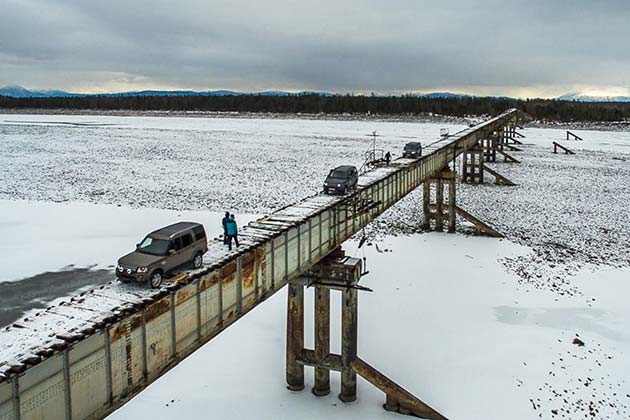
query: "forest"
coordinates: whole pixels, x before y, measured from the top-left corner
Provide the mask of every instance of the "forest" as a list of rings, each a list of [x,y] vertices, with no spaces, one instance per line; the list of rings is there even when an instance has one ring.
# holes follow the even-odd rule
[[[438,98],[413,95],[394,96],[294,94],[280,96],[253,94],[240,94],[223,96],[110,96],[93,95],[78,97],[18,98],[0,96],[0,109],[87,110],[177,111],[242,112],[252,113],[309,114],[338,114],[417,115],[429,113],[444,115],[463,116],[495,115],[509,108],[519,108],[536,120],[571,122],[594,121],[613,121],[630,120],[630,103],[616,102],[605,103],[536,99],[523,100],[510,98],[458,96]]]

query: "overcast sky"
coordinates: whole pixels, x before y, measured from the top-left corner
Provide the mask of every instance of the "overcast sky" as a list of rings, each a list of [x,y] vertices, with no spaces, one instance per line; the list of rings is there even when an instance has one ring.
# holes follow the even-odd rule
[[[33,89],[53,88],[81,92],[99,92],[153,89],[312,90],[339,92],[390,93],[440,91],[453,91],[477,94],[550,97],[572,91],[630,95],[630,0],[514,0],[490,1],[358,0],[354,1],[334,0],[299,1],[277,0],[0,0],[0,86],[16,84]]]

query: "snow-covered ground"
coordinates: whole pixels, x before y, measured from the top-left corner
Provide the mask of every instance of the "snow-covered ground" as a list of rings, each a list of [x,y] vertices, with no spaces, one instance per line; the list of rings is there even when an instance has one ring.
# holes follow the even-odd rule
[[[381,122],[150,117],[19,115],[0,114],[0,166],[0,199],[55,201],[76,201],[181,210],[206,210],[221,211],[225,207],[244,213],[268,213],[320,190],[324,179],[332,167],[343,164],[362,165],[365,151],[372,145],[371,132],[378,131],[377,146],[399,154],[408,141],[432,141],[439,137],[440,128],[445,127],[454,132],[465,127],[460,125]]]
[[[415,191],[376,221],[368,232],[376,245],[357,251],[355,241],[345,247],[351,254],[366,255],[370,273],[362,282],[376,292],[360,294],[360,356],[452,419],[630,418],[630,306],[626,305],[630,284],[630,210],[630,132],[575,131],[584,142],[566,142],[564,130],[526,129],[523,151],[511,153],[523,163],[489,165],[518,184],[515,188],[491,185],[458,186],[458,204],[506,234],[506,240],[442,234],[409,235],[419,229],[421,192]],[[170,222],[187,219],[202,221],[211,235],[218,232],[221,211],[235,210],[242,224],[257,214],[264,214],[318,191],[329,168],[341,163],[361,164],[363,152],[372,144],[368,134],[377,129],[377,147],[391,149],[396,156],[405,142],[419,140],[425,145],[435,140],[442,125],[386,122],[94,116],[0,115],[0,234],[7,239],[0,247],[0,281],[13,281],[45,271],[64,270],[67,266],[108,268],[147,232]],[[317,400],[308,392],[292,394],[284,388],[285,292],[277,295],[202,348],[111,417],[202,418],[211,413],[218,418],[399,418],[379,408],[384,397],[365,382],[360,382],[359,403],[344,405],[333,396]],[[551,142],[555,140],[577,151],[576,155],[551,155]],[[576,335],[585,342],[584,348],[571,344]],[[333,350],[339,351],[338,333],[333,332]],[[338,393],[338,377],[333,375],[333,394]],[[306,345],[313,345],[309,328]],[[463,127],[447,126],[452,133]]]
[[[499,155],[496,162],[487,165],[517,184],[511,187],[493,185],[494,177],[487,173],[485,185],[458,184],[458,205],[493,226],[510,240],[533,248],[535,252],[524,256],[502,258],[502,262],[509,270],[518,274],[521,282],[531,287],[552,289],[557,295],[571,294],[583,295],[586,300],[590,299],[587,293],[571,280],[573,275],[586,264],[630,267],[630,132],[606,132],[584,131],[577,132],[585,141],[565,141],[563,130],[525,129],[524,145],[517,145],[522,151],[508,152],[522,163],[505,163]],[[380,217],[368,230],[374,236],[396,233],[411,233],[420,231],[422,190],[418,189]],[[557,141],[575,151],[576,155],[552,154],[552,141]]]

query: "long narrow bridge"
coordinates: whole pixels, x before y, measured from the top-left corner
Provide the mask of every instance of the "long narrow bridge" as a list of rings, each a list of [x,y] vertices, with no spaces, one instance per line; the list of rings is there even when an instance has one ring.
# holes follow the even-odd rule
[[[417,159],[398,158],[389,165],[375,168],[360,176],[358,190],[346,196],[314,195],[249,224],[240,231],[241,247],[228,253],[222,243],[211,241],[201,269],[179,273],[161,290],[149,290],[113,282],[74,297],[64,303],[23,319],[0,331],[0,420],[102,418],[133,396],[177,363],[290,282],[298,278],[390,207],[416,188],[447,170],[450,162],[463,153],[481,152],[479,147],[485,140],[514,133],[520,113],[513,109],[478,125],[440,139],[425,148],[423,156]],[[441,225],[443,215],[440,198],[436,220]],[[431,211],[425,199],[425,216]],[[448,209],[454,221],[455,206]]]

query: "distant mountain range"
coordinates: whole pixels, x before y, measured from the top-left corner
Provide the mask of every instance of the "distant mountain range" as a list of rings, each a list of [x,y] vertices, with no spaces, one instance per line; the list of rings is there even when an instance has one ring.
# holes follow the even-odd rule
[[[333,93],[323,92],[316,92],[306,91],[295,93],[280,91],[265,91],[248,93],[235,91],[225,90],[194,91],[190,90],[151,90],[133,91],[113,93],[89,94],[74,93],[57,90],[30,90],[20,86],[7,86],[0,89],[0,96],[5,96],[17,98],[40,98],[63,97],[87,97],[94,96],[117,97],[152,96],[235,96],[247,94],[251,94],[265,96],[289,96],[309,94],[317,94],[323,96],[333,96]]]
[[[152,90],[132,91],[115,93],[89,94],[74,93],[57,90],[30,90],[20,86],[7,86],[0,89],[0,96],[4,96],[16,98],[41,98],[64,97],[85,97],[94,96],[117,97],[152,96],[234,96],[251,94],[265,96],[291,96],[313,94],[330,97],[336,95],[328,92],[304,91],[295,93],[283,91],[276,91],[244,92],[225,90],[194,91],[190,90]],[[561,100],[587,102],[630,102],[630,96],[591,96],[579,93],[570,93],[555,98]],[[432,92],[434,93],[418,94],[413,96],[428,98],[472,98],[477,96],[471,95],[446,92]],[[511,99],[508,97],[500,97],[503,99]]]
[[[588,102],[630,102],[630,96],[592,96],[587,94],[579,93],[571,93],[560,96],[556,99],[563,100],[573,101]]]
[[[329,92],[307,91],[297,92],[275,91],[277,90],[254,92],[244,92],[225,90],[193,91],[191,90],[152,90],[132,91],[116,93],[90,94],[73,93],[57,90],[30,90],[20,86],[7,86],[0,89],[0,96],[4,96],[16,98],[40,98],[63,97],[81,97],[98,96],[115,97],[152,96],[234,96],[251,94],[265,96],[291,96],[313,94],[329,97],[336,95]],[[414,95],[419,97],[436,98],[456,98],[471,97],[473,96],[446,92],[433,92],[435,93],[421,94]]]

